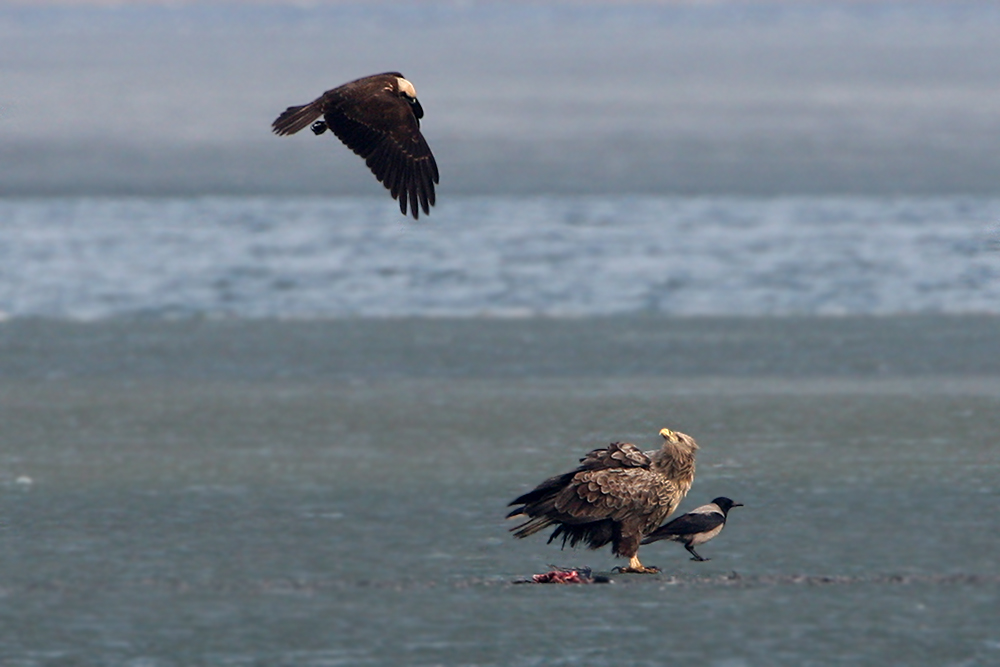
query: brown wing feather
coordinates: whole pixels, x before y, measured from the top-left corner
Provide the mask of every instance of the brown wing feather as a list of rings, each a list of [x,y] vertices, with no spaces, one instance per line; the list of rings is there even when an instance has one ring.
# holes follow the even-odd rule
[[[522,514],[537,516],[553,511],[555,499],[570,486],[577,475],[583,471],[628,468],[649,468],[650,458],[635,446],[628,443],[613,443],[606,447],[594,449],[581,459],[581,465],[571,472],[551,477],[542,482],[531,491],[516,498],[509,505],[523,505],[508,513],[508,518]],[[536,532],[546,526],[534,526]]]
[[[390,192],[391,196],[399,201],[401,213],[406,214],[408,204],[414,218],[418,218],[421,207],[426,215],[436,200],[434,186],[439,180],[439,173],[433,154],[419,130],[419,123],[406,99],[385,93],[361,99],[344,97],[337,88],[326,93],[324,116],[329,127],[345,145],[362,158],[375,176]],[[359,103],[365,105],[363,114]]]
[[[637,520],[641,526],[650,525],[643,531],[656,529],[663,517],[673,509],[672,500],[677,487],[659,475],[642,468],[617,468],[582,472],[575,475],[571,483],[555,498],[554,507],[561,520],[571,523],[580,523],[609,519],[619,522]]]
[[[592,469],[626,467],[637,467],[650,468],[651,460],[649,456],[634,445],[630,443],[615,442],[603,448],[594,449],[581,459],[581,469]]]

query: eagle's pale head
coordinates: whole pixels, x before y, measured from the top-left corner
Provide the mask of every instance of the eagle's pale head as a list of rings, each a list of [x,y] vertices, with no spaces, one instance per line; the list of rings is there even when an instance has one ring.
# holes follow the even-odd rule
[[[417,98],[417,94],[414,86],[406,79],[402,77],[397,77],[397,81],[398,91],[401,96],[410,103],[414,114],[417,119],[421,119],[424,114],[422,107]]]
[[[417,99],[417,94],[414,87],[411,82],[406,79],[401,77],[397,77],[397,83],[399,92],[409,99],[413,100]]]
[[[673,431],[667,428],[662,428],[659,433],[664,440],[668,442],[681,445],[685,445],[687,449],[693,451],[699,449],[698,445],[692,437],[680,432]]]

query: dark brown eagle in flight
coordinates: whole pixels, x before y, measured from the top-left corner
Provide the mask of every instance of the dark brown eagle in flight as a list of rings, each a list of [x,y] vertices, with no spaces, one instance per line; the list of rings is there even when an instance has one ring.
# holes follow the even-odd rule
[[[401,212],[406,216],[408,204],[414,218],[419,218],[418,205],[427,215],[435,201],[435,184],[439,182],[439,174],[435,159],[419,128],[419,120],[424,115],[413,85],[398,72],[387,72],[358,79],[328,91],[309,104],[290,107],[273,122],[272,129],[277,135],[291,135],[312,124],[311,130],[318,135],[329,129],[348,147],[365,160],[371,171],[399,202]]]
[[[516,538],[524,538],[552,526],[557,526],[549,538],[549,542],[561,537],[563,548],[568,543],[572,548],[581,542],[594,550],[611,543],[615,556],[630,558],[629,563],[621,572],[645,573],[658,572],[656,567],[643,567],[637,555],[641,540],[656,529],[676,509],[691,487],[695,472],[695,453],[699,446],[691,436],[664,428],[659,432],[664,440],[661,450],[642,452],[633,444],[617,442],[592,451],[580,460],[581,465],[572,471],[552,477],[510,503],[518,506],[508,514],[508,518],[521,515],[528,517],[527,521],[511,529]]]

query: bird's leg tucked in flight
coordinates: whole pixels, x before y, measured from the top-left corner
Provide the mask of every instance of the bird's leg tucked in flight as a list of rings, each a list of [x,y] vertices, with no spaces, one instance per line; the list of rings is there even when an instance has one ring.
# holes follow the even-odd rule
[[[326,121],[320,120],[312,124],[310,129],[317,135],[324,133],[328,128]]]

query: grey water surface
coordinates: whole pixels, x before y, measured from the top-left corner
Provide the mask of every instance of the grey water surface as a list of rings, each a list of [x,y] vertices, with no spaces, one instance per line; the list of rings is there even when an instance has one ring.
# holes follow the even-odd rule
[[[911,316],[819,318],[667,318],[636,315],[563,319],[393,318],[293,322],[272,320],[72,321],[17,319],[0,324],[0,498],[0,662],[11,665],[541,665],[653,665],[671,659],[714,665],[827,664],[991,664],[1000,659],[998,501],[1000,410],[1000,323],[995,316]],[[662,575],[615,575],[610,586],[566,587],[514,584],[555,564],[609,571],[616,563],[607,551],[560,551],[541,537],[515,542],[503,520],[506,502],[545,477],[569,468],[589,449],[621,438],[651,448],[662,425],[692,433],[701,442],[699,473],[684,509],[724,494],[743,502],[720,537],[700,549],[710,562],[693,563],[679,544],[643,546],[643,561],[662,567]]]

